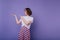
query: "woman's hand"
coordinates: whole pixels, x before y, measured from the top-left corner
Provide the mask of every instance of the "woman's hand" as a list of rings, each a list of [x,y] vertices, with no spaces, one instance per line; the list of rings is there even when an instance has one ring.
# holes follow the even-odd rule
[[[12,16],[16,16],[16,14],[11,14]]]
[[[15,17],[16,23],[19,24],[20,22],[17,17],[16,14],[10,14]]]

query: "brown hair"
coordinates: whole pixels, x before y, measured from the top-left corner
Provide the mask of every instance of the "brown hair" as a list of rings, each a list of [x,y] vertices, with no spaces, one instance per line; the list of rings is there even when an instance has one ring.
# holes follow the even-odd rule
[[[30,8],[25,8],[25,11],[27,11],[27,13],[30,17],[32,14],[32,12]]]

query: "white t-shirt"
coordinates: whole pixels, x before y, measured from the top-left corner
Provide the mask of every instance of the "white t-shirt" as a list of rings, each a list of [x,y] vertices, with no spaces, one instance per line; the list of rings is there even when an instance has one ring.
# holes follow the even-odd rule
[[[23,28],[24,26],[28,28],[29,30],[30,28],[30,27],[33,22],[33,17],[29,16],[23,16],[26,21],[30,21],[32,22],[28,25],[25,24],[21,18],[22,26]]]

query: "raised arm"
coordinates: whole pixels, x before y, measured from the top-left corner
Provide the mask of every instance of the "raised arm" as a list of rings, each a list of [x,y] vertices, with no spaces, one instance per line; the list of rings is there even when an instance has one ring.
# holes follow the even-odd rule
[[[13,17],[14,16],[17,24],[20,24],[21,20],[21,18],[19,21],[16,15],[14,13]]]
[[[20,24],[21,20],[22,19],[18,20],[18,19],[16,15],[15,14],[16,23],[19,24]]]

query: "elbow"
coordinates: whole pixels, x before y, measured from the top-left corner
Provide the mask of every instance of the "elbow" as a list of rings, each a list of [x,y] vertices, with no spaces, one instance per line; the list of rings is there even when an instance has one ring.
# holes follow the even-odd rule
[[[28,23],[25,25],[30,25]]]
[[[32,22],[27,22],[26,25],[30,25],[31,23]]]
[[[18,21],[17,24],[20,24]]]
[[[31,23],[32,22],[28,22],[27,25],[30,25]]]
[[[26,25],[29,25],[31,23],[26,23]]]

